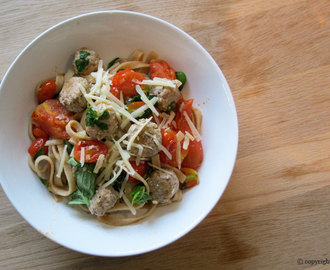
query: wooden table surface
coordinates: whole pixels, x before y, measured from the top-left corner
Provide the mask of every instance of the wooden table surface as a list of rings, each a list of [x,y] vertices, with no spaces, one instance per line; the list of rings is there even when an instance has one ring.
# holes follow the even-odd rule
[[[1,189],[0,194],[0,269],[206,269],[329,269],[330,255],[330,85],[330,0],[200,0],[180,1],[168,0],[122,1],[116,0],[76,1],[0,0],[0,80],[18,54],[31,40],[53,25],[73,16],[93,11],[116,9],[141,12],[164,19],[182,29],[198,41],[210,53],[222,70],[231,88],[237,108],[240,135],[237,159],[234,171],[225,193],[210,214],[192,231],[177,241],[161,249],[137,256],[118,258],[108,258],[85,255],[65,248],[46,238],[34,229],[18,214]]]

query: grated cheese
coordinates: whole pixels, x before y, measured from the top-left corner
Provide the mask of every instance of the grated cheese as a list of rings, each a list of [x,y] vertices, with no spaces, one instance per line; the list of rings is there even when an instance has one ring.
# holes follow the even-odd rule
[[[81,148],[80,159],[81,166],[82,168],[85,162],[85,147],[83,147]]]
[[[96,164],[94,168],[93,173],[96,173],[97,174],[102,166],[105,159],[105,158],[104,154],[100,154],[97,160]]]
[[[145,126],[151,121],[152,117],[151,117],[147,119],[144,124],[143,123],[142,126],[140,121],[139,123],[141,126],[139,128],[132,137],[129,141],[128,145],[127,146],[127,150],[130,150],[132,145],[132,144],[136,138]]]
[[[154,114],[158,116],[159,114],[159,113],[154,106],[154,105],[156,102],[155,103],[151,103],[151,102],[145,94],[141,88],[140,85],[136,85],[136,90],[138,94],[140,94],[141,99],[149,108]],[[158,101],[158,98],[157,99]]]
[[[193,135],[196,139],[196,141],[200,141],[202,138],[198,131],[197,130],[195,126],[187,114],[185,110],[183,113],[183,114],[193,134]]]
[[[55,145],[61,145],[63,144],[63,140],[61,139],[50,139],[52,140],[48,140],[45,144],[46,146]]]

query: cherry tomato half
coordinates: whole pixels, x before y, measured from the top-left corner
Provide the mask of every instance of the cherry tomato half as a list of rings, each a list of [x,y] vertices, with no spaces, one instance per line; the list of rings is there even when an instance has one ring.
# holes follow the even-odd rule
[[[183,114],[185,111],[190,119],[191,119],[192,109],[193,99],[187,100],[183,100],[183,99],[177,103],[177,108],[183,107],[182,108],[180,112],[178,109],[178,113],[177,111],[175,119],[177,130],[183,131],[181,132],[185,133],[186,130],[187,131],[191,134],[191,130],[186,119]],[[182,104],[182,103],[185,104],[182,107]]]
[[[130,69],[126,69],[115,74],[112,81],[112,86],[120,91],[122,91],[124,96],[126,96],[131,98],[137,95],[138,94],[136,91],[136,85],[139,84],[133,81],[137,81],[140,82],[145,79],[144,75],[140,73],[134,71]]]
[[[96,162],[101,154],[105,155],[106,156],[108,152],[108,150],[107,146],[103,142],[94,140],[80,140],[76,145],[74,149],[74,156],[76,160],[80,161],[81,153],[82,148],[84,147],[85,151],[85,163],[92,163]]]
[[[159,152],[161,162],[167,164],[171,166],[176,167],[178,166],[178,164],[176,160],[176,147],[177,141],[176,132],[170,129],[166,129],[161,131],[162,137],[162,144],[169,152],[172,156],[171,160],[162,150],[160,153]]]
[[[41,126],[42,130],[46,132],[47,134],[56,138],[65,139],[70,139],[70,137],[66,131],[66,126],[70,120],[74,120],[73,114],[66,109],[58,100],[53,99],[49,99],[37,106],[32,116],[32,118],[36,120],[39,124]]]
[[[48,153],[48,146],[45,146],[45,145],[48,140],[48,138],[36,138],[32,143],[29,148],[28,151],[29,154],[34,157],[41,148],[44,148],[44,154],[47,155]]]
[[[42,84],[40,89],[38,92],[37,96],[38,102],[43,102],[47,100],[48,99],[52,99],[56,93],[56,83],[52,80],[48,80]]]
[[[150,64],[150,70],[152,74],[152,79],[156,77],[169,79],[170,80],[175,80],[176,78],[176,74],[174,69],[170,67],[168,63],[166,61],[162,60],[152,60]]]
[[[48,134],[40,127],[38,127],[34,125],[33,125],[32,129],[33,135],[37,138],[48,138]]]
[[[144,161],[140,161],[139,165],[134,161],[129,161],[134,170],[141,176],[143,177],[147,170],[147,163]],[[139,180],[134,178],[131,176],[129,176],[128,181],[132,183],[136,183],[140,182]]]
[[[203,160],[203,150],[202,143],[203,142],[194,140],[195,141],[190,141],[188,148],[188,153],[187,155],[182,162],[182,167],[193,168],[191,169],[197,170],[200,166]]]

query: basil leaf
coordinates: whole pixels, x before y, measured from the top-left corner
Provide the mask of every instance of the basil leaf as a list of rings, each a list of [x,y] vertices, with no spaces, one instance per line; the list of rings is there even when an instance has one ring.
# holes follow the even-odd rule
[[[137,120],[145,118],[147,118],[152,115],[152,113],[151,109],[147,108],[149,109],[146,109],[142,115],[138,117],[136,117]]]
[[[34,160],[38,158],[40,156],[45,154],[45,150],[42,146],[37,152],[34,157]]]
[[[86,126],[90,126],[94,127],[94,125],[95,125],[102,130],[108,130],[109,126],[105,123],[98,120],[106,120],[110,118],[110,114],[108,110],[106,108],[98,117],[97,115],[97,111],[93,110],[88,103],[85,120]]]
[[[77,69],[79,72],[83,72],[89,63],[89,59],[77,59],[75,62],[75,64],[77,68]]]
[[[65,140],[65,145],[67,145],[67,150],[68,154],[71,154],[73,148],[73,144],[70,143],[69,140]]]
[[[88,55],[89,57],[90,53],[86,51],[80,51],[79,53],[80,59],[85,59]]]
[[[85,68],[86,68],[89,63],[89,59],[87,58],[86,57],[91,54],[90,53],[86,51],[81,51],[80,50],[79,55],[80,58],[75,61],[75,66],[76,64],[77,69],[79,72],[83,72]]]
[[[183,84],[179,87],[179,89],[181,92],[187,80],[185,73],[180,71],[176,71],[176,73],[175,71],[176,75],[177,79]]]
[[[46,179],[44,179],[40,177],[39,178],[43,185],[47,187],[48,188],[49,187],[48,180]]]
[[[98,120],[97,121],[96,119],[95,124],[99,129],[104,130],[108,130],[108,128],[109,128],[107,124]]]
[[[110,118],[110,114],[108,110],[106,109],[98,116],[98,120],[108,120]]]
[[[151,199],[150,195],[146,192],[145,191],[145,186],[141,186],[137,185],[135,186],[134,186],[132,190],[129,194],[128,197],[133,197],[132,200],[132,205],[137,204],[141,204],[145,203],[149,200],[151,200]]]
[[[173,110],[176,106],[176,102],[173,101],[170,105],[168,110],[165,112],[168,113]]]
[[[79,161],[78,161],[73,157],[72,157],[67,161],[67,165],[68,164],[72,166],[76,167],[80,165],[81,165]]]
[[[107,69],[108,69],[114,65],[115,63],[119,58],[120,57],[117,57],[115,58],[111,61],[109,63],[107,67]]]
[[[73,166],[77,167],[77,169],[75,173],[76,183],[77,181],[77,190],[71,194],[72,200],[67,203],[68,205],[73,204],[85,204],[89,207],[89,202],[93,197],[95,193],[95,182],[97,174],[93,173],[93,172],[95,165],[95,163],[87,163],[82,167],[81,168],[81,163],[73,158],[70,158],[67,163]]]

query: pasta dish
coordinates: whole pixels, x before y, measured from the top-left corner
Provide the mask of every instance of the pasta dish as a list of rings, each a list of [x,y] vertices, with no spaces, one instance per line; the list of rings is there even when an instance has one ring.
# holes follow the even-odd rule
[[[64,73],[42,81],[35,87],[38,104],[31,115],[29,126],[29,135],[32,141],[28,150],[29,156],[29,165],[57,201],[64,201],[69,205],[77,205],[85,212],[93,215],[104,223],[115,226],[121,226],[135,223],[147,217],[158,207],[182,200],[182,191],[200,184],[197,172],[203,160],[203,150],[201,136],[202,115],[200,110],[193,106],[193,99],[184,99],[183,94],[187,79],[184,72],[175,70],[164,60],[159,59],[155,52],[151,52],[145,57],[143,50],[137,50],[128,58],[116,58],[106,65],[96,52],[87,48],[82,48],[75,53],[73,68]]]

